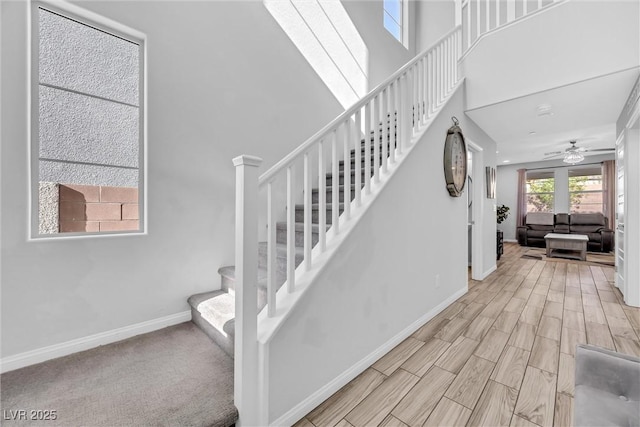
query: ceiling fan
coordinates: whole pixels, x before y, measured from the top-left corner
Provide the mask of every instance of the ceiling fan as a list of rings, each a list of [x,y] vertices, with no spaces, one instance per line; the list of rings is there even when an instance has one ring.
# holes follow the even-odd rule
[[[589,149],[582,147],[577,147],[576,145],[577,141],[573,140],[570,143],[570,147],[563,151],[549,152],[543,154],[547,157],[542,158],[546,160],[554,158],[563,155],[564,157],[563,162],[571,164],[575,164],[581,162],[584,158],[583,152],[597,152],[614,151],[614,148],[593,149]]]

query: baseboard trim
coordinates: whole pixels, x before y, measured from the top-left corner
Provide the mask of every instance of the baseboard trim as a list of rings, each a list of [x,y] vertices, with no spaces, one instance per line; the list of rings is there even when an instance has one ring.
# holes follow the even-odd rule
[[[138,335],[150,332],[191,320],[191,313],[189,310],[179,313],[139,323],[93,335],[41,348],[0,359],[0,373],[7,372],[53,359],[126,339]]]
[[[497,270],[497,264],[494,264],[492,267],[483,273],[482,274],[482,279],[480,280],[483,280],[489,276],[492,273]]]
[[[311,411],[373,364],[381,357],[390,351],[411,335],[424,324],[430,320],[454,302],[468,291],[468,285],[466,285],[448,298],[386,342],[367,356],[345,371],[333,380],[305,399],[293,408],[276,420],[268,425],[272,426],[290,426],[294,424]]]
[[[517,243],[517,239],[505,239],[507,238],[503,239],[503,242],[513,243]]]

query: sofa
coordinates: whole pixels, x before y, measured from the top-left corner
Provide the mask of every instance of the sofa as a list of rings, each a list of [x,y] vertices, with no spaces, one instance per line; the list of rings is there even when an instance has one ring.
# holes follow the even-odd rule
[[[545,241],[544,236],[549,233],[574,234],[582,234],[588,236],[587,250],[595,252],[609,252],[613,250],[614,244],[614,232],[608,226],[608,219],[601,213],[577,213],[571,214],[561,213],[533,212],[527,214],[525,221],[525,225],[517,227],[516,235],[519,244],[525,246],[532,246],[545,247]]]
[[[640,426],[640,362],[639,358],[589,345],[578,345],[575,360],[574,425],[583,427],[618,426]]]

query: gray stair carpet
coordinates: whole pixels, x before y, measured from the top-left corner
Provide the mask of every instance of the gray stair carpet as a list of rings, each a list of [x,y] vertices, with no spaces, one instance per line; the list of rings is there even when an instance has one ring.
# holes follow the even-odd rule
[[[233,360],[190,321],[157,331],[2,374],[0,378],[2,387],[1,404],[4,414],[21,410],[56,410],[56,419],[48,421],[12,421],[3,417],[2,426],[26,426],[31,425],[68,426],[232,426],[239,415],[233,403]]]

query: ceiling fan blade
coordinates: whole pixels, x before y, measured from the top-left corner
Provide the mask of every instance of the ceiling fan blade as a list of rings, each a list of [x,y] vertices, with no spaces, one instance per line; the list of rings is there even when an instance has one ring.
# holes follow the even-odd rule
[[[566,154],[563,152],[558,152],[558,153],[547,156],[542,159],[545,160],[546,160],[554,158]]]
[[[591,152],[602,151],[615,151],[615,148],[604,148],[602,149],[586,149],[585,151]]]
[[[562,154],[565,152],[561,151],[556,151],[554,152],[550,152],[544,153],[544,156],[549,156]]]

